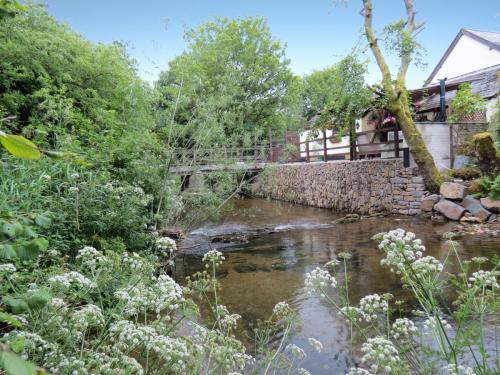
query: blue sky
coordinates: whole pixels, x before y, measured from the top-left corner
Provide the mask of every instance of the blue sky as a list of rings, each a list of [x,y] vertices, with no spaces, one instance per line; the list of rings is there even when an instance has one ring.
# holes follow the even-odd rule
[[[301,75],[332,64],[350,51],[360,38],[363,20],[359,13],[361,6],[361,0],[350,0],[347,6],[336,6],[332,0],[184,0],[180,1],[158,0],[45,0],[50,13],[63,23],[69,24],[73,29],[92,41],[107,43],[116,40],[128,42],[129,52],[138,62],[140,75],[150,82],[154,81],[160,71],[168,68],[168,62],[187,48],[183,36],[185,30],[218,16],[233,18],[251,16],[263,16],[267,18],[273,35],[287,45],[287,55],[291,60],[291,67],[294,72]],[[419,41],[428,50],[425,59],[428,64],[427,68],[411,68],[408,74],[408,86],[412,88],[419,87],[428,75],[461,27],[487,31],[500,31],[500,0],[414,0],[418,19],[426,22],[426,27],[419,35]],[[403,0],[374,0],[374,21],[377,28],[404,16]],[[372,63],[369,68],[368,81],[373,83],[379,80],[378,68]]]

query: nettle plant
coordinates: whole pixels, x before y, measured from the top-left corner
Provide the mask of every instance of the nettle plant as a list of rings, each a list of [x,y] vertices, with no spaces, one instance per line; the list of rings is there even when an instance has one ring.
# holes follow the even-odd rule
[[[347,253],[340,253],[338,258],[314,270],[306,276],[306,286],[310,293],[317,294],[337,310],[350,326],[352,343],[361,342],[362,367],[351,367],[349,375],[390,374],[447,374],[452,375],[497,374],[499,367],[499,358],[487,350],[487,333],[495,332],[493,348],[499,348],[497,335],[499,306],[497,295],[498,291],[499,259],[492,262],[483,257],[474,258],[470,261],[461,261],[451,234],[446,236],[449,251],[443,263],[432,256],[425,256],[425,247],[413,233],[399,229],[374,236],[379,243],[379,249],[386,253],[381,263],[387,266],[400,277],[403,286],[411,290],[418,307],[413,311],[415,319],[403,317],[401,311],[402,300],[391,303],[393,296],[389,294],[380,295],[374,294],[363,297],[356,306],[350,303],[347,264],[351,256]],[[444,272],[445,264],[454,258],[460,269],[456,275]],[[344,282],[338,282],[339,268],[344,272]],[[454,298],[450,306],[445,303]]]

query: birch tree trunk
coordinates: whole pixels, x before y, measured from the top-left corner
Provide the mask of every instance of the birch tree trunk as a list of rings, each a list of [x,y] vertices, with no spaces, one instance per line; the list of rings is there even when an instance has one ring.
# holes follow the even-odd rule
[[[373,18],[373,9],[371,0],[363,0],[364,7],[363,12],[365,34],[371,50],[382,74],[382,87],[387,99],[386,108],[394,114],[402,130],[405,140],[425,182],[426,188],[433,193],[438,191],[443,179],[435,164],[434,160],[425,143],[413,120],[410,109],[410,105],[405,84],[406,75],[411,59],[411,53],[402,53],[400,66],[396,80],[393,79],[389,68],[379,46],[378,41],[373,30],[372,22]],[[404,0],[407,13],[406,33],[411,36],[424,25],[415,26],[415,14],[413,6],[413,0]]]

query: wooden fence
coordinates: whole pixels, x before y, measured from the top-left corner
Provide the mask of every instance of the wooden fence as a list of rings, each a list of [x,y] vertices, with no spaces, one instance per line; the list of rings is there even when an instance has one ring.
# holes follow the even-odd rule
[[[302,157],[303,152],[301,146],[301,161],[309,162],[313,160],[321,160],[325,161],[334,159],[355,160],[369,158],[380,158],[383,153],[394,152],[394,157],[399,158],[402,150],[401,146],[402,140],[399,136],[399,126],[391,126],[382,128],[350,134],[348,145],[344,145],[328,147],[327,143],[329,140],[326,134],[326,130],[322,130],[322,137],[313,139],[307,139],[299,143],[300,146],[305,144],[305,157]],[[369,142],[359,139],[366,135],[388,134],[389,132],[394,133],[393,140]],[[311,147],[311,143],[320,143],[322,147],[313,149]],[[341,143],[335,142],[331,141],[331,143]]]

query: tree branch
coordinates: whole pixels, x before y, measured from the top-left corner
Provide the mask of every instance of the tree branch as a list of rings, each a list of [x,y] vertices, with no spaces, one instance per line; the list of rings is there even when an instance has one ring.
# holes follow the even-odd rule
[[[404,0],[405,5],[407,14],[407,18],[406,29],[409,35],[413,36],[415,29],[415,13],[413,4],[413,0]],[[401,62],[397,78],[398,86],[404,84],[404,83],[408,68],[411,62],[411,51],[410,53],[402,54],[401,57]],[[423,24],[418,26],[419,28],[424,25]]]
[[[380,70],[382,74],[382,80],[384,88],[387,91],[393,92],[392,79],[390,71],[388,66],[378,44],[378,42],[373,30],[373,8],[371,0],[363,0],[364,8],[362,14],[364,18],[364,23],[365,33],[371,50],[376,60]]]

